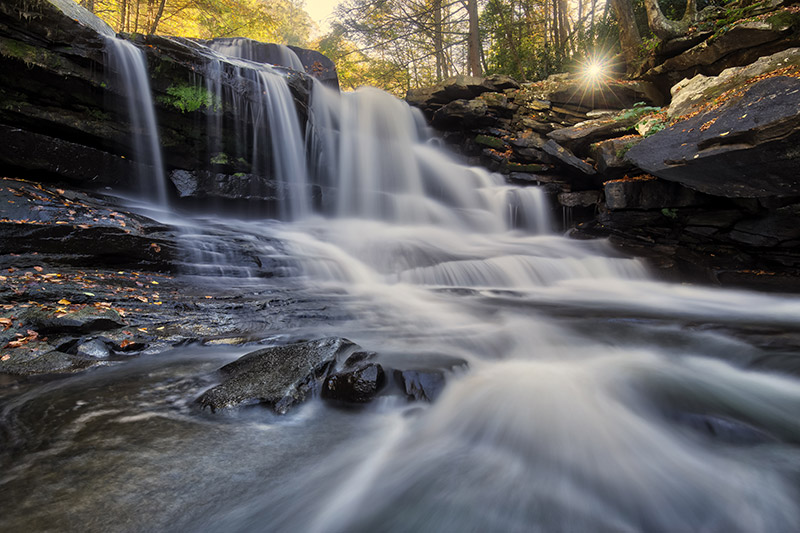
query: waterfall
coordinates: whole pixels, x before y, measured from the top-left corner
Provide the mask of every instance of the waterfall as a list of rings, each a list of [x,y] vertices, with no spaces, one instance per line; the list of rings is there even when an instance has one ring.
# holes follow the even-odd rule
[[[132,128],[131,135],[134,151],[133,157],[137,167],[138,189],[162,207],[167,205],[167,197],[166,180],[153,101],[148,78],[146,61],[144,53],[127,40],[107,35],[105,39],[108,66],[114,76],[114,80],[126,102],[127,116]]]
[[[794,377],[756,366],[770,356],[798,357],[791,337],[800,329],[800,298],[663,283],[653,279],[642,261],[617,255],[604,241],[573,241],[554,233],[546,197],[540,188],[509,186],[502,176],[463,164],[435,144],[420,114],[392,96],[370,87],[342,95],[315,82],[304,132],[282,68],[261,64],[256,56],[228,42],[215,48],[238,57],[212,56],[205,85],[233,115],[236,155],[251,159],[255,175],[273,176],[281,187],[280,220],[240,220],[212,215],[183,221],[187,246],[194,254],[188,273],[203,276],[246,300],[289,287],[295,302],[265,299],[259,309],[271,329],[256,331],[252,338],[344,336],[369,349],[386,368],[434,370],[446,377],[446,387],[434,404],[409,403],[396,388],[357,411],[329,408],[317,398],[287,417],[275,419],[255,408],[232,413],[221,422],[188,410],[149,427],[150,413],[125,414],[125,428],[147,445],[140,454],[128,458],[87,431],[90,449],[109,449],[107,461],[142,472],[97,491],[72,491],[82,498],[105,498],[124,504],[131,488],[173,495],[175,486],[208,504],[153,511],[174,530],[253,531],[268,525],[273,531],[410,531],[787,532],[800,530],[799,384]],[[209,153],[221,152],[222,115],[209,115]],[[182,386],[206,387],[208,361],[195,374],[171,380]],[[464,362],[459,372],[437,366],[442,358]],[[103,422],[112,443],[123,423]],[[97,400],[115,406],[121,396],[112,386],[107,399]],[[41,479],[52,479],[51,463],[41,462]],[[250,348],[221,352],[229,361]],[[165,438],[164,427],[182,435],[180,439]],[[221,81],[233,78],[240,93]],[[160,372],[137,372],[147,380]],[[159,394],[148,389],[141,402]]]

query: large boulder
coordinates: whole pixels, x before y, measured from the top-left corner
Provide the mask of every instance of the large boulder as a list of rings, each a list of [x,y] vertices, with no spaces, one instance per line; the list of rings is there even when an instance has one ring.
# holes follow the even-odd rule
[[[311,391],[319,385],[319,381],[336,361],[357,349],[357,345],[346,339],[334,337],[306,342],[267,348],[252,352],[221,368],[222,383],[205,392],[197,401],[204,407],[209,407],[213,410],[235,406],[245,402],[257,402],[267,404],[280,414],[287,412],[293,405],[304,400]]]
[[[691,78],[685,78],[671,88],[671,102],[666,111],[668,116],[673,119],[678,119],[696,111],[713,100],[744,86],[757,77],[783,69],[790,69],[794,67],[800,67],[800,48],[794,47],[778,53],[763,57],[748,65],[741,67],[732,67],[724,70],[717,76],[706,76],[699,74]]]
[[[800,138],[800,78],[789,76],[775,76],[759,80],[732,94],[717,108],[713,107],[679,122],[645,139],[627,152],[626,156],[633,164],[649,173],[666,180],[678,182],[690,188],[713,195],[738,198],[788,197],[800,195],[800,178],[796,170],[800,162],[800,153],[797,148]]]

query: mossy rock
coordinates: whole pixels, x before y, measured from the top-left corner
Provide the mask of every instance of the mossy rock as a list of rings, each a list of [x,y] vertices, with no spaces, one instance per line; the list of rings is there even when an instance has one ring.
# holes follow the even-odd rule
[[[475,142],[480,145],[486,146],[498,150],[505,151],[507,147],[506,143],[502,140],[498,138],[486,135],[477,135],[475,138]]]
[[[506,167],[507,172],[533,173],[544,172],[550,169],[547,165],[539,164],[524,164],[509,162]]]
[[[165,96],[160,96],[159,101],[164,104],[171,106],[183,112],[194,112],[203,109],[209,109],[217,112],[221,107],[221,102],[211,94],[208,90],[203,87],[192,85],[175,85],[167,88]]]

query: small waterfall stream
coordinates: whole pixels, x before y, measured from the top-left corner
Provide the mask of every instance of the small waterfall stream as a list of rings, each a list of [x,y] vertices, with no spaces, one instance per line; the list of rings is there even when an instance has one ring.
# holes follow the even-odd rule
[[[213,415],[199,412],[191,401],[214,382],[210,372],[249,351],[251,347],[188,347],[63,381],[34,385],[5,405],[2,420],[38,419],[50,442],[1,474],[0,489],[9,495],[36,492],[23,509],[10,504],[6,524],[21,530],[37,525],[29,510],[85,531],[214,531],[405,532],[409,531],[788,532],[800,530],[800,381],[789,375],[752,367],[770,351],[754,340],[753,329],[790,337],[800,330],[800,297],[667,284],[652,279],[641,261],[617,256],[602,242],[572,241],[553,233],[541,190],[507,186],[499,176],[460,164],[434,146],[420,116],[397,99],[371,88],[340,95],[316,84],[305,135],[285,98],[283,78],[269,67],[256,66],[245,59],[220,59],[214,71],[246,77],[265,97],[249,105],[221,93],[221,101],[249,114],[258,151],[279,150],[286,190],[281,222],[170,215],[186,227],[187,246],[202,248],[194,260],[193,279],[237,289],[281,285],[325,303],[325,315],[308,319],[289,332],[298,339],[342,335],[379,354],[379,361],[409,360],[423,368],[441,355],[465,360],[469,369],[448,375],[448,384],[438,401],[428,406],[389,395],[358,411],[334,408],[314,399],[284,418],[255,408]],[[310,189],[323,189],[320,211],[313,211]],[[220,95],[221,84],[210,76],[205,87]],[[264,338],[280,338],[286,331],[264,331]],[[281,279],[263,279],[268,267]]]
[[[134,160],[137,164],[141,193],[162,207],[167,205],[167,187],[155,113],[149,81],[145,56],[141,50],[127,40],[113,36],[107,36],[105,41],[108,66],[114,75],[115,81],[119,86],[127,104],[127,117],[130,122],[134,151]]]

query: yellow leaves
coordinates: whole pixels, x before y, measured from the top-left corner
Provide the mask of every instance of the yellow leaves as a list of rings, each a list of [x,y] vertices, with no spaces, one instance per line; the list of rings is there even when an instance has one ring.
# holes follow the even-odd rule
[[[58,304],[63,306],[64,305],[70,305],[71,303],[70,301],[65,299],[62,299],[57,302]]]
[[[151,284],[156,285],[160,284],[158,282],[153,280],[152,282],[151,280]]]

